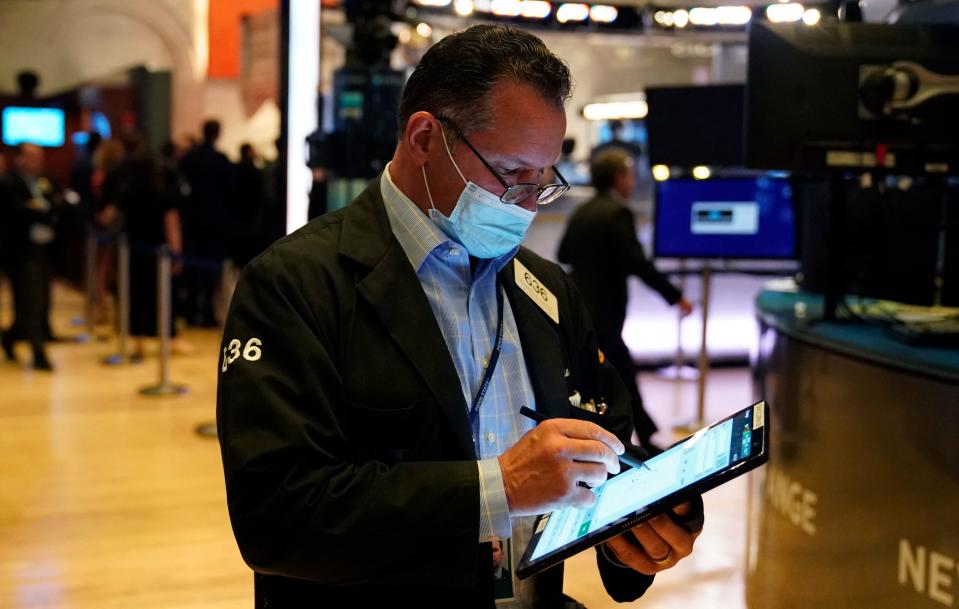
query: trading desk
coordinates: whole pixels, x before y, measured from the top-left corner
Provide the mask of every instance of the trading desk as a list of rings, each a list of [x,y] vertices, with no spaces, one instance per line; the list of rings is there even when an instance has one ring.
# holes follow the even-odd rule
[[[755,394],[771,403],[770,461],[750,477],[746,596],[749,609],[936,609],[959,606],[959,350],[908,347],[879,327],[858,322],[836,323],[813,322],[821,316],[821,298],[810,295],[764,291],[757,298],[760,344],[752,359]]]

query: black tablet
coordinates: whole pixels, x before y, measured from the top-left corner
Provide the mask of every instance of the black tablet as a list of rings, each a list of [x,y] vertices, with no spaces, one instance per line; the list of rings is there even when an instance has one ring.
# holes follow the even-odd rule
[[[522,579],[555,565],[576,553],[605,541],[654,516],[763,464],[768,459],[768,404],[759,402],[695,433],[646,461],[648,467],[627,469],[592,490],[596,497],[595,503],[588,509],[566,508],[539,516],[534,527],[534,534],[515,573]]]

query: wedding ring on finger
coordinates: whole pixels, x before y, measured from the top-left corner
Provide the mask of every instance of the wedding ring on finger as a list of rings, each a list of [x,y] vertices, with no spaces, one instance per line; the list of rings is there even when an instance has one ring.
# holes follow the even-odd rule
[[[656,559],[650,556],[649,558],[652,563],[658,566],[664,566],[669,563],[672,558],[672,550],[670,549],[665,556],[659,559]]]

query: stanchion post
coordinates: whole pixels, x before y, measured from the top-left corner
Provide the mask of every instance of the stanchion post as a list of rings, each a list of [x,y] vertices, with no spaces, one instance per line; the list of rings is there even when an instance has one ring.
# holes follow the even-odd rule
[[[699,371],[697,417],[695,423],[698,430],[704,424],[705,402],[705,390],[709,367],[709,361],[707,341],[708,320],[710,301],[711,270],[708,264],[703,266],[702,273],[702,331],[698,366]]]
[[[705,390],[709,367],[709,360],[707,342],[708,321],[710,304],[711,268],[704,263],[701,272],[702,296],[701,300],[702,316],[702,327],[700,349],[698,361],[698,372],[697,405],[695,418],[691,422],[675,426],[674,431],[681,435],[688,435],[697,431],[703,426],[705,417]]]
[[[682,342],[682,333],[684,316],[681,308],[677,308],[677,344],[673,365],[665,367],[656,372],[659,376],[668,380],[689,381],[698,379],[698,370],[686,365]],[[678,289],[681,294],[685,294],[685,286],[686,282],[685,275],[685,259],[683,258],[678,261],[678,268],[679,282]]]
[[[187,390],[185,386],[173,384],[169,380],[169,361],[171,353],[170,344],[171,339],[170,332],[172,317],[171,306],[171,285],[172,281],[171,256],[168,247],[164,245],[158,248],[157,253],[157,334],[159,341],[159,380],[156,385],[145,387],[140,390],[141,394],[148,396],[182,395]]]
[[[85,299],[84,308],[84,319],[86,331],[89,340],[93,340],[95,335],[96,317],[96,300],[98,291],[96,267],[97,255],[97,241],[95,228],[92,222],[88,222],[86,229],[84,284]]]
[[[119,233],[117,241],[118,275],[117,280],[118,301],[116,309],[118,318],[117,329],[117,353],[106,357],[103,363],[107,365],[117,365],[135,362],[128,354],[129,319],[130,285],[129,269],[130,251],[128,240],[125,233]]]

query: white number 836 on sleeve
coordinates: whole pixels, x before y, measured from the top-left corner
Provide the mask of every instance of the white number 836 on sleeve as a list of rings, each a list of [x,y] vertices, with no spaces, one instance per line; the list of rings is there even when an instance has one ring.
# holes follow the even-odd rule
[[[239,339],[232,339],[223,349],[221,372],[226,372],[229,366],[235,362],[241,355],[240,349],[242,344]],[[252,362],[258,361],[262,356],[262,341],[258,338],[250,338],[243,348],[242,355],[243,359]]]

